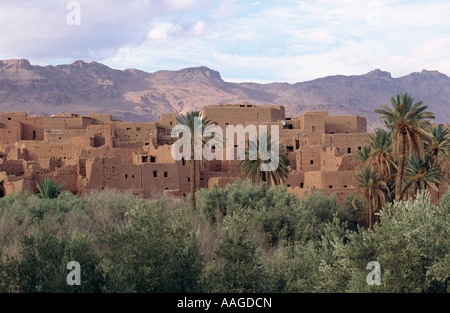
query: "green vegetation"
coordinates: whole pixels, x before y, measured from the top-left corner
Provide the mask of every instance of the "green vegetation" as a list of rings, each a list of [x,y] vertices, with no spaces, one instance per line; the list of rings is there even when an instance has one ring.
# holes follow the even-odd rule
[[[55,199],[42,198],[36,195],[15,193],[0,199],[0,292],[445,292],[450,272],[450,240],[450,189],[442,198],[438,205],[432,205],[425,191],[417,194],[414,200],[388,204],[378,213],[379,221],[371,230],[358,226],[352,220],[351,211],[336,204],[337,197],[315,193],[301,199],[295,197],[282,186],[270,188],[265,184],[254,186],[247,182],[237,182],[224,188],[202,189],[197,193],[198,209],[193,211],[188,198],[178,204],[164,198],[149,202],[128,194],[101,192],[78,198],[64,191]],[[68,286],[66,264],[75,260],[81,264],[81,285]],[[381,264],[381,285],[370,286],[365,282],[369,271],[365,267],[372,260]]]
[[[46,177],[43,182],[42,184],[36,181],[36,184],[42,198],[49,199],[51,199],[56,198],[64,186],[64,184],[58,185],[54,180],[47,177]]]

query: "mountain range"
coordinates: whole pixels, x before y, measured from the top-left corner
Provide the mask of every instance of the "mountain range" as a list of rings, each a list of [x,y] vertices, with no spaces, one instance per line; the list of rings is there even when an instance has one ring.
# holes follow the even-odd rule
[[[390,105],[390,98],[401,92],[407,92],[414,96],[416,101],[422,101],[436,116],[435,122],[447,124],[450,120],[450,77],[437,71],[424,70],[394,79],[390,73],[377,69],[363,75],[344,76],[344,75],[331,76],[294,84],[277,82],[264,84],[256,83],[237,83],[224,81],[219,72],[202,66],[172,71],[165,70],[154,72],[147,72],[136,69],[117,70],[97,62],[76,61],[71,64],[51,66],[32,65],[26,59],[0,60],[0,111],[25,111],[30,115],[50,115],[55,113],[68,112],[85,115],[91,112],[110,113],[113,117],[127,121],[143,122],[158,120],[162,113],[184,113],[191,110],[197,110],[206,105],[234,103],[262,105],[285,105],[287,116],[297,116],[309,111],[326,110],[331,115],[359,115],[367,118],[369,130],[383,125],[374,110],[382,104]]]

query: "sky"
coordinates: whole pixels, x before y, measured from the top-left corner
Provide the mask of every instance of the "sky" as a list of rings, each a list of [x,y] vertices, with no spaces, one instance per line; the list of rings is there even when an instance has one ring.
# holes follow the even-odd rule
[[[370,1],[354,0],[277,1],[251,0],[48,0],[0,0],[0,59],[28,59],[32,64],[41,65],[67,64],[79,60],[99,62],[116,69],[135,68],[150,72],[161,70],[177,70],[188,67],[205,66],[220,72],[223,80],[239,82],[300,82],[331,75],[361,75],[378,68],[398,77],[423,70],[436,70],[450,76],[450,0],[411,1],[391,0]]]

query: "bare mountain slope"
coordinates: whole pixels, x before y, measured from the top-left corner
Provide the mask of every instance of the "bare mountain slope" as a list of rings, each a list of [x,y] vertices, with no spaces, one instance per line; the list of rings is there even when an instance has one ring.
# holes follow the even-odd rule
[[[48,115],[61,112],[71,112],[85,114],[92,112],[110,113],[116,118],[131,121],[152,121],[158,119],[161,113],[178,113],[201,108],[205,105],[229,103],[252,103],[258,105],[280,104],[286,106],[286,113],[291,116],[314,110],[326,110],[333,114],[356,114],[367,117],[370,128],[382,125],[374,111],[381,103],[390,104],[390,97],[402,92],[409,92],[419,101],[423,101],[436,114],[437,122],[448,123],[450,119],[450,77],[435,71],[423,71],[394,79],[389,73],[377,69],[364,75],[352,76],[332,76],[295,84],[281,83],[259,84],[253,83],[232,83],[224,81],[218,72],[205,67],[188,68],[177,71],[159,71],[150,73],[134,69],[116,70],[99,63],[78,61],[68,65],[48,66],[36,66],[25,60],[0,60],[0,111],[25,111],[29,114],[37,114]]]

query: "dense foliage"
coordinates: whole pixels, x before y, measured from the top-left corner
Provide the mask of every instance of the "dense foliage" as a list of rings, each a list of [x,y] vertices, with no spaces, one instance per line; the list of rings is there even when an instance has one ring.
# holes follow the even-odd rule
[[[153,201],[144,201],[132,195],[107,192],[95,193],[85,197],[77,197],[64,191],[55,199],[42,198],[36,195],[15,193],[0,199],[0,292],[445,292],[450,274],[450,191],[445,194],[438,205],[433,205],[424,191],[410,201],[388,204],[382,209],[372,230],[357,225],[352,219],[351,206],[342,207],[337,204],[337,197],[314,193],[303,199],[296,198],[283,187],[253,186],[248,183],[239,182],[222,189],[216,188],[197,191],[197,210],[192,210],[188,198],[178,203],[164,198]],[[81,264],[81,285],[69,286],[65,280],[69,271],[66,267],[71,260]],[[366,278],[370,271],[366,267],[369,261],[378,261],[381,267],[381,285],[367,285]]]

